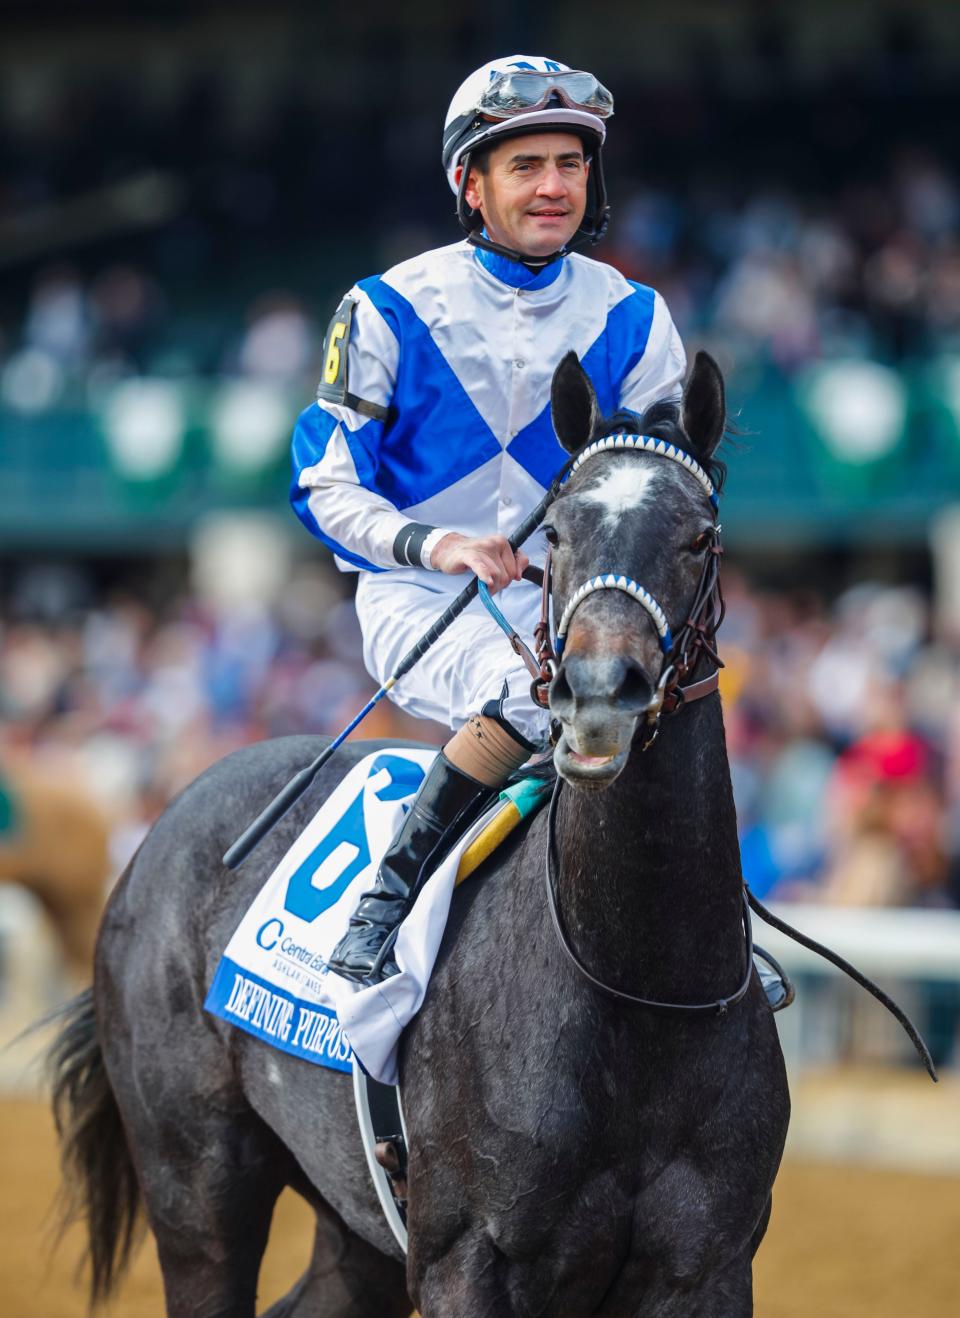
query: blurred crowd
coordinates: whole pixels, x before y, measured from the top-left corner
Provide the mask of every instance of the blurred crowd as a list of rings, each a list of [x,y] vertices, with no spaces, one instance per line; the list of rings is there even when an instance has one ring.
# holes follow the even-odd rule
[[[913,148],[896,154],[878,179],[817,197],[784,188],[752,191],[747,198],[705,183],[685,193],[622,185],[609,241],[598,255],[663,292],[684,339],[708,343],[727,367],[768,364],[786,374],[822,358],[866,358],[896,364],[960,350],[960,177],[929,151]],[[227,375],[311,388],[327,312],[317,290],[276,288],[254,294],[242,310],[199,333],[180,315],[159,274],[133,262],[111,262],[87,273],[79,264],[61,261],[38,269],[20,310],[0,331],[0,403],[25,410],[94,399],[98,389],[130,375]],[[416,233],[422,246],[456,239],[454,228],[438,225]],[[384,260],[410,253],[393,250]]]
[[[194,375],[247,374],[311,383],[323,328],[346,283],[460,235],[438,159],[444,98],[490,43],[480,23],[438,29],[426,80],[414,29],[384,17],[352,54],[358,84],[345,87],[334,51],[317,50],[318,68],[305,68],[288,32],[253,80],[245,63],[164,65],[135,78],[119,63],[109,76],[66,76],[54,70],[13,71],[0,92],[0,234],[8,275],[0,300],[0,405],[53,406],[80,383],[96,385],[126,374]],[[664,292],[682,334],[720,347],[724,367],[765,361],[788,373],[821,356],[865,357],[896,363],[960,346],[960,162],[956,150],[957,82],[935,53],[922,16],[877,15],[876,35],[846,66],[840,55],[803,68],[782,17],[757,11],[734,57],[701,41],[653,78],[604,68],[618,103],[605,154],[614,213],[609,238],[596,254]]]
[[[828,608],[823,598],[809,591],[758,592],[728,572],[726,587],[729,609],[722,634],[726,673],[726,719],[746,878],[758,896],[853,905],[960,907],[960,652],[956,638],[931,636],[927,601],[917,588],[861,584],[846,591]]]
[[[767,363],[788,374],[819,358],[869,358],[895,364],[960,349],[960,178],[929,152],[906,148],[890,161],[884,177],[825,196],[804,196],[787,188],[753,192],[745,198],[705,185],[683,194],[640,187],[622,189],[609,242],[601,254],[633,278],[652,284],[664,294],[684,339],[708,342],[728,368]],[[288,383],[310,389],[327,309],[303,289],[301,295],[279,288],[253,296],[238,321],[199,338],[182,326],[157,274],[135,264],[113,262],[87,275],[75,264],[60,262],[40,268],[28,292],[20,322],[7,325],[5,353],[0,337],[0,402],[26,410],[55,405],[131,375],[208,373]],[[421,235],[424,244],[456,238],[438,227]]]
[[[725,710],[746,877],[758,896],[855,905],[960,907],[960,657],[955,646],[931,637],[926,599],[914,589],[865,584],[850,589],[831,604],[814,592],[760,591],[733,570],[727,574],[728,613],[722,634]],[[335,733],[374,691],[363,667],[353,606],[327,568],[315,564],[300,569],[275,609],[206,609],[188,594],[154,609],[131,595],[114,594],[54,617],[44,612],[41,580],[15,598],[0,625],[0,765],[29,750],[34,762],[66,766],[97,789],[114,818],[114,864],[119,870],[145,829],[170,798],[212,761],[250,740],[296,733]],[[413,722],[385,701],[361,729],[361,735],[444,739],[443,729]]]
[[[21,325],[9,328],[5,353],[0,331],[0,405],[25,413],[95,405],[120,381],[146,375],[181,379],[202,375],[291,385],[308,397],[312,392],[322,331],[314,314],[294,295],[279,289],[254,296],[236,324],[219,323],[200,335],[181,325],[160,282],[149,271],[133,263],[111,263],[87,278],[74,263],[59,261],[40,270],[30,290]]]
[[[822,357],[870,358],[892,364],[960,349],[960,177],[931,151],[914,147],[894,153],[878,176],[820,193],[805,193],[787,186],[756,189],[739,198],[733,188],[696,184],[684,195],[639,187],[618,206],[609,257],[630,276],[652,284],[663,293],[683,334],[708,340],[727,363],[767,362],[788,373]]]
[[[47,570],[29,572],[0,627],[0,774],[15,780],[17,763],[30,763],[91,787],[114,822],[113,861],[118,874],[152,821],[175,794],[218,758],[254,740],[296,734],[337,733],[376,691],[363,667],[359,629],[352,601],[342,597],[339,574],[323,566],[296,573],[274,610],[257,605],[205,607],[191,594],[178,595],[160,608],[122,590],[90,603],[82,603],[83,583]],[[440,729],[412,720],[384,701],[364,723],[362,736],[441,739]]]

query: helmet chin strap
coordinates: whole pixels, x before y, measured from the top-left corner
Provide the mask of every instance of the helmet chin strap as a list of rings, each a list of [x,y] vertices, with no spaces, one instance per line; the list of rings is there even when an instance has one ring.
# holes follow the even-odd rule
[[[520,263],[532,270],[538,271],[559,260],[566,254],[566,247],[544,257],[533,257],[495,242],[478,229],[468,232],[467,241],[473,245],[515,262]]]

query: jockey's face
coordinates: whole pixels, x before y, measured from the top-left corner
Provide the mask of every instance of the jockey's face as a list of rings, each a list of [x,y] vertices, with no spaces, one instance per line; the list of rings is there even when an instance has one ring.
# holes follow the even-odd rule
[[[484,172],[471,167],[465,192],[466,202],[482,214],[488,235],[496,242],[530,257],[543,257],[565,246],[579,227],[586,208],[589,162],[585,160],[582,141],[573,133],[549,132],[510,139],[490,150]]]

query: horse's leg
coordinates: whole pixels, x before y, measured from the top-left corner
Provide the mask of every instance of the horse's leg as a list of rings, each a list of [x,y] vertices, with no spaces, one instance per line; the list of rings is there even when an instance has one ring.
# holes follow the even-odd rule
[[[137,1161],[145,1205],[156,1240],[169,1318],[254,1318],[258,1277],[275,1203],[289,1176],[291,1160],[286,1150],[253,1114],[224,1115],[210,1112],[202,1123],[193,1125],[190,1140],[177,1140],[165,1122],[151,1129],[141,1122],[136,1133]]]
[[[347,1228],[336,1213],[312,1192],[308,1195],[316,1213],[316,1228],[313,1252],[308,1268],[295,1287],[264,1314],[262,1318],[409,1318],[412,1306],[407,1296],[404,1265],[383,1254]]]
[[[751,1258],[755,1255],[767,1231],[772,1211],[772,1193],[768,1198],[764,1209],[751,1239]]]
[[[752,1318],[753,1310],[752,1245],[734,1262],[711,1276],[691,1304],[689,1297],[682,1297],[680,1302],[675,1308],[663,1311],[672,1318]]]
[[[638,1302],[639,1307],[629,1307],[623,1312],[641,1314],[650,1318],[752,1318],[753,1312],[752,1248],[748,1248],[732,1262],[710,1272],[693,1286],[685,1285],[679,1288],[674,1284],[656,1286]],[[612,1315],[621,1313],[615,1301],[608,1311]],[[601,1312],[608,1313],[605,1307]]]
[[[165,963],[148,943],[142,961],[125,964],[114,944],[122,930],[123,904],[112,904],[99,946],[96,986],[98,1030],[109,1082],[118,1107],[149,1221],[156,1239],[169,1318],[254,1318],[259,1269],[276,1199],[298,1170],[291,1154],[247,1103],[221,1039],[194,1010],[185,974],[179,984],[159,977]],[[179,1053],[169,1042],[179,1041]]]
[[[169,1318],[254,1318],[259,1271],[275,1203],[282,1189],[289,1184],[309,1201],[317,1216],[314,1250],[308,1269],[295,1288],[269,1311],[276,1318],[406,1318],[412,1307],[406,1299],[405,1268],[351,1232],[312,1187],[285,1145],[250,1107],[219,1050],[215,1034],[206,1031],[192,1035],[189,1060],[172,1069],[148,1038],[143,1049],[119,1027],[104,1041],[110,1078],[134,1157],[147,1214],[157,1242]]]

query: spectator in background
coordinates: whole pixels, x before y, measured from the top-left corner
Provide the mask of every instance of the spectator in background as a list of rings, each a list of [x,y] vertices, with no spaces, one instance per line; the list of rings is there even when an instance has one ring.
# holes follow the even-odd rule
[[[320,347],[315,323],[298,299],[288,293],[271,293],[257,300],[250,309],[248,327],[239,349],[238,364],[240,373],[249,377],[286,383],[301,380],[312,367],[318,369],[316,359]]]
[[[71,264],[59,263],[43,270],[35,282],[25,316],[22,335],[24,347],[42,352],[65,371],[76,370],[89,363],[94,341],[94,321],[88,295],[77,270]]]
[[[929,750],[920,738],[906,730],[890,730],[868,734],[846,750],[837,762],[830,794],[834,840],[828,868],[812,896],[832,904],[861,906],[948,905],[947,872],[943,842],[944,800],[932,776]]]
[[[167,309],[161,290],[153,277],[137,267],[128,264],[107,266],[93,280],[90,289],[90,302],[95,332],[95,354],[127,372],[145,373],[149,368],[161,334]]]
[[[101,794],[102,804],[114,813],[116,862],[122,868],[144,831],[171,797],[222,755],[257,738],[305,732],[336,733],[374,693],[360,659],[360,646],[353,609],[339,603],[339,576],[317,565],[301,570],[274,614],[252,621],[242,609],[209,612],[188,595],[172,598],[162,608],[117,591],[71,610],[51,621],[44,608],[49,574],[29,574],[0,617],[0,749],[13,746],[45,759],[66,761]],[[440,732],[387,707],[374,727],[365,723],[365,736],[440,738]],[[305,606],[295,616],[290,607],[301,598]]]
[[[927,609],[915,591],[861,585],[838,600],[831,623],[817,609],[790,608],[789,597],[759,597],[746,592],[734,582],[731,613],[738,642],[731,656],[735,689],[727,692],[725,712],[742,837],[744,873],[758,896],[849,904],[952,906],[950,821],[956,808],[942,766],[956,761],[958,738],[954,710],[958,659],[924,642]],[[948,666],[939,683],[931,680],[934,663]]]

